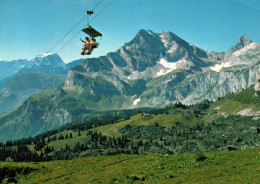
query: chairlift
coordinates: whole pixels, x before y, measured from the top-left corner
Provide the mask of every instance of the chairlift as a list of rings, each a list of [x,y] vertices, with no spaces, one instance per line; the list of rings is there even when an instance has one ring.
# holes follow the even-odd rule
[[[94,12],[93,10],[89,10],[88,12],[87,10],[87,27],[81,30],[88,35],[90,36],[88,37],[92,39],[90,40],[95,40],[96,37],[101,37],[100,39],[101,41],[102,35],[102,34],[93,28],[89,25],[89,16],[93,14]],[[92,53],[93,49],[98,47],[99,45],[100,44],[94,41],[94,45],[93,43],[91,43],[83,47],[83,53],[82,51],[81,55],[86,55],[84,54],[90,55]],[[85,49],[89,50],[87,51],[89,52],[85,53]],[[84,42],[83,40],[80,41]]]

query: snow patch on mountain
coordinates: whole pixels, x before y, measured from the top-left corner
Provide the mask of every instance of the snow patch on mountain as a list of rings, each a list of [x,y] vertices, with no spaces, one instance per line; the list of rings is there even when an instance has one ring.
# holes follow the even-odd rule
[[[56,55],[53,53],[41,53],[43,54],[39,54],[36,56],[37,57],[32,60],[33,61],[34,60],[35,62],[36,60],[39,61],[47,57],[47,56]]]
[[[153,31],[148,30],[148,32],[147,30],[148,34],[154,37],[158,34],[151,32]]]
[[[173,70],[177,69],[176,64],[177,63],[172,63],[168,62],[165,58],[161,58],[159,62],[159,63],[165,67],[165,68]]]
[[[156,73],[155,77],[159,77],[167,74],[168,73],[169,73],[173,70],[168,70],[170,69],[166,70],[168,69],[162,69]]]
[[[158,64],[162,65],[164,67],[162,68],[156,73],[156,77],[162,76],[167,74],[177,69],[183,69],[188,70],[193,66],[195,65],[191,62],[192,61],[187,60],[184,58],[181,59],[176,62],[168,62],[166,58],[165,59],[161,53],[160,52],[160,56]]]
[[[165,37],[165,35],[163,34],[160,35],[161,39],[161,40],[165,48],[168,48],[169,44],[169,43]]]
[[[131,75],[127,77],[129,80],[134,80],[138,79],[138,77],[140,74],[141,73],[137,71],[133,71]]]
[[[177,69],[176,64],[177,63],[171,63],[166,60],[163,56],[161,52],[160,55],[160,56],[158,64],[162,65],[164,68],[161,69],[156,73],[155,77],[157,77],[165,75],[170,72],[176,69]]]
[[[239,50],[233,53],[234,56],[239,57],[239,56],[244,54],[246,52],[251,49],[254,49],[258,46],[257,45],[256,43],[252,43]]]
[[[160,35],[161,41],[166,49],[169,49],[165,52],[169,53],[173,53],[178,47],[178,44],[174,41],[170,41],[169,34],[169,32],[165,31],[166,32],[162,32]]]
[[[138,98],[134,100],[132,104],[134,106],[136,106],[141,100],[142,99]]]
[[[44,53],[43,52],[42,57],[45,57],[50,55],[54,55],[54,53]]]
[[[170,48],[167,52],[168,53],[174,53],[174,51],[176,51],[178,47],[178,44],[174,43],[176,42],[173,42],[171,47]]]
[[[232,66],[229,62],[222,62],[219,64],[214,65],[216,66],[210,67],[209,66],[210,69],[216,72],[220,72],[223,68],[226,68]]]

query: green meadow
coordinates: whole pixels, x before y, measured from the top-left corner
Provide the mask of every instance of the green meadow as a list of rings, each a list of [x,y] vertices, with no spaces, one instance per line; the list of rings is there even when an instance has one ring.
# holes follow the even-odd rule
[[[260,179],[260,148],[239,150],[234,151],[218,152],[199,154],[167,155],[152,154],[146,155],[129,155],[103,156],[83,158],[76,159],[34,163],[0,163],[1,179],[2,183],[24,183],[28,184],[51,183],[74,184],[85,183],[235,183],[259,183]]]

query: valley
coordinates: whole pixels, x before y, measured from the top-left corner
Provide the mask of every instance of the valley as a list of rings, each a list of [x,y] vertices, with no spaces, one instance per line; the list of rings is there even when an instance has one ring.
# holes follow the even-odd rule
[[[252,87],[213,102],[206,100],[200,103],[188,106],[178,103],[168,107],[159,109],[141,109],[114,111],[96,112],[84,120],[65,125],[55,130],[49,131],[30,138],[13,141],[9,140],[4,144],[0,144],[0,160],[4,161],[7,159],[6,155],[15,155],[12,161],[41,161],[71,159],[82,157],[123,154],[151,154],[155,153],[175,155],[191,153],[195,154],[207,152],[233,150],[255,148],[259,147],[260,120],[259,91],[255,91],[252,85]]]
[[[211,52],[205,51],[187,42],[171,32],[165,31],[158,34],[148,30],[140,30],[133,39],[116,51],[97,58],[81,59],[65,65],[57,54],[42,54],[29,61],[22,60],[10,62],[10,66],[14,65],[10,75],[0,80],[0,114],[0,182],[5,183],[134,183],[212,183],[255,183],[259,180],[260,110],[260,45],[251,41],[246,35],[241,36],[236,45],[224,52]],[[0,62],[4,67],[6,62]]]
[[[0,184],[147,184],[258,184],[260,180],[260,16],[260,1],[256,0],[138,0],[54,0],[0,0],[0,165]]]

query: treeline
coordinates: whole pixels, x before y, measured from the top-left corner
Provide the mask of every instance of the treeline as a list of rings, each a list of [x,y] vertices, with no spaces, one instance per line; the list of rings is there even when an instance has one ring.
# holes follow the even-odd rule
[[[13,141],[8,141],[4,144],[0,142],[0,161],[41,161],[67,159],[71,159],[79,157],[103,155],[128,154],[147,154],[151,153],[172,154],[194,153],[230,149],[241,149],[249,147],[256,147],[260,140],[259,136],[260,130],[260,120],[252,120],[252,117],[230,116],[226,118],[222,117],[210,122],[201,122],[194,124],[185,125],[179,122],[175,122],[174,126],[167,128],[159,126],[160,122],[155,123],[154,125],[138,126],[127,125],[118,130],[122,135],[122,137],[109,137],[96,132],[86,131],[95,126],[99,126],[112,123],[123,120],[128,119],[131,113],[135,114],[140,112],[144,115],[149,114],[168,114],[173,108],[177,111],[186,111],[193,112],[197,117],[206,113],[212,102],[206,100],[198,104],[189,106],[179,103],[174,104],[163,109],[152,110],[150,109],[144,109],[137,111],[124,111],[120,113],[117,111],[105,112],[101,114],[97,114],[91,118],[75,124],[67,125],[57,130],[50,131],[30,138]],[[58,148],[56,143],[63,140],[65,140]],[[74,138],[79,138],[76,144]],[[55,149],[51,145],[56,144]],[[82,135],[84,138],[80,138]]]
[[[64,131],[69,130],[76,132],[78,132],[78,136],[80,136],[80,132],[86,130],[90,129],[94,127],[109,124],[113,124],[119,121],[125,120],[136,114],[149,110],[149,108],[141,108],[137,109],[125,110],[114,111],[98,112],[94,113],[89,117],[79,122],[75,123],[70,123],[63,126],[55,130],[48,131],[33,137],[30,137],[17,140],[8,140],[4,143],[0,143],[0,161],[14,161],[18,162],[23,161],[45,161],[57,158],[48,156],[49,153],[54,151],[53,148],[48,146],[48,143],[59,140],[72,138],[72,133],[63,135],[63,133],[57,137],[56,134]],[[77,148],[75,149],[78,153],[78,148]],[[66,148],[61,148],[62,151]],[[31,146],[31,149],[27,148]],[[69,148],[68,151],[72,151]],[[64,157],[58,156],[60,158]]]
[[[260,136],[260,119],[256,120],[252,120],[252,117],[243,117],[235,115],[226,118],[222,117],[215,120],[210,123],[203,123],[203,122],[194,124],[184,125],[178,122],[177,121],[173,127],[167,128],[162,127],[155,123],[155,125],[141,126],[135,126],[127,125],[119,130],[119,132],[125,135],[131,140],[144,140],[142,141],[152,140],[171,152],[171,153],[176,154],[190,153],[205,152],[221,150],[237,149],[241,149],[259,146]]]
[[[182,102],[176,102],[178,103],[171,104],[164,108],[159,109],[155,109],[147,111],[141,114],[152,114],[156,115],[161,114],[169,114],[169,111],[173,109],[188,109],[192,110],[195,115],[197,115],[201,114],[201,112],[207,109],[213,102],[208,100],[205,100],[201,102],[196,104],[187,105],[180,103]],[[217,99],[220,100],[220,99],[221,98]]]
[[[48,159],[56,160],[71,159],[79,157],[96,156],[105,155],[128,154],[140,154],[153,153],[172,154],[172,152],[164,148],[162,144],[157,141],[151,140],[153,139],[147,140],[138,140],[128,139],[126,135],[124,135],[121,137],[109,137],[96,132],[89,131],[85,137],[86,141],[83,142],[79,140],[76,144],[72,145],[66,144],[65,146],[61,146],[59,150],[57,150],[50,154],[45,156],[50,158]],[[78,136],[82,136],[81,134]]]
[[[12,147],[8,147],[4,146],[0,147],[0,161],[11,162],[24,162],[41,161],[46,161],[45,158],[41,157],[44,156],[40,154],[40,155],[35,152],[31,151],[26,145],[18,145],[20,146]]]
[[[0,142],[0,146],[14,146],[30,144],[33,142],[41,142],[45,139],[53,135],[67,130],[78,131],[82,131],[90,129],[94,127],[107,125],[108,124],[114,124],[120,121],[126,120],[130,118],[132,116],[140,113],[145,114],[152,114],[156,115],[161,114],[168,114],[169,110],[173,109],[177,109],[179,108],[184,109],[193,108],[195,114],[195,111],[198,115],[202,110],[204,110],[209,107],[212,102],[211,102],[207,100],[195,105],[185,105],[179,102],[168,106],[164,108],[160,109],[142,108],[126,110],[114,111],[98,112],[94,113],[89,117],[79,122],[75,122],[64,125],[61,127],[57,129],[48,131],[40,134],[33,137],[24,138],[17,140],[7,140],[5,144]]]
[[[10,160],[17,161],[43,161],[52,160],[71,159],[80,157],[104,155],[127,154],[148,154],[153,153],[170,154],[196,153],[223,150],[228,150],[258,147],[260,128],[260,120],[254,120],[250,117],[230,116],[227,118],[220,118],[210,123],[200,123],[189,125],[184,125],[177,122],[174,126],[167,128],[160,126],[156,122],[154,125],[136,126],[126,125],[118,131],[124,136],[120,137],[109,137],[96,132],[89,131],[85,132],[78,131],[65,133],[53,136],[32,145],[26,145],[6,147],[6,145],[0,148],[0,161],[6,161]],[[62,144],[59,148],[53,149],[50,143],[68,138],[67,144]],[[84,135],[84,139],[80,139],[74,144],[69,144],[69,139],[78,138]]]
[[[114,111],[96,112],[91,114],[91,116],[81,121],[77,122],[69,123],[60,127],[60,128],[42,133],[33,137],[24,138],[17,140],[7,140],[5,144],[0,142],[0,147],[5,146],[7,147],[12,146],[25,145],[39,142],[43,142],[44,140],[45,139],[60,132],[66,131],[67,130],[78,131],[82,131],[90,129],[94,127],[101,126],[109,124],[114,124],[120,121],[129,119],[132,116],[139,113],[144,112],[151,110],[150,108],[137,108],[139,109],[122,110]]]
[[[192,107],[180,103],[176,103],[163,109],[159,109],[155,110],[147,108],[129,110],[113,111],[92,114],[92,116],[80,122],[68,124],[58,129],[49,131],[36,136],[12,141],[8,140],[5,144],[0,142],[0,160],[5,162],[5,159],[10,157],[14,161],[41,161],[61,159],[67,159],[74,158],[80,155],[90,156],[101,155],[110,155],[123,153],[128,154],[160,153],[166,153],[170,154],[174,152],[164,147],[165,144],[160,140],[155,141],[157,135],[163,135],[163,133],[152,130],[150,132],[149,139],[145,139],[144,135],[137,137],[133,137],[127,134],[120,138],[111,138],[90,132],[87,136],[89,137],[88,141],[84,143],[79,142],[75,145],[67,145],[55,151],[53,148],[47,145],[51,142],[60,140],[73,138],[72,133],[76,131],[77,136],[81,136],[81,131],[87,130],[97,126],[116,123],[120,121],[129,119],[133,115],[138,113],[149,114],[159,114],[168,113],[169,110],[176,108],[186,109]],[[62,132],[68,130],[73,131],[67,134],[58,134]],[[155,126],[155,129],[164,129],[161,127]],[[32,149],[25,149],[25,147],[29,147]],[[127,136],[132,139],[130,141]],[[24,149],[20,149],[22,145]],[[206,101],[207,104],[211,102]],[[202,102],[203,105],[206,102]],[[145,127],[149,129],[149,126]]]

